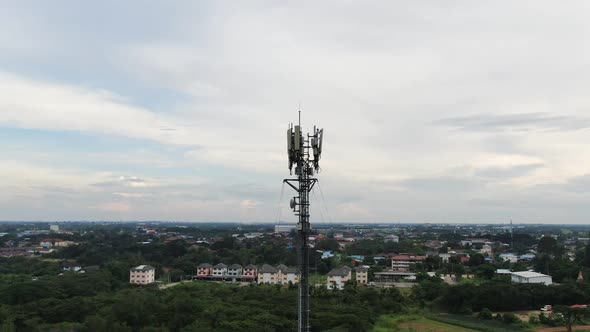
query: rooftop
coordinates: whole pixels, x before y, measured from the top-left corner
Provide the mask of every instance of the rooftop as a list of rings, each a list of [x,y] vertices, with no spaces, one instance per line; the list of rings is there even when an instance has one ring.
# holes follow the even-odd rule
[[[141,265],[136,267],[135,267],[130,270],[135,271],[144,271],[155,270],[155,268],[151,266],[147,265]]]
[[[270,265],[266,264],[264,264],[260,269],[258,272],[261,273],[276,273],[278,271],[277,268],[274,267]]]
[[[531,271],[524,271],[520,272],[514,272],[511,274],[526,278],[546,277],[550,277],[551,276],[547,275]]]
[[[332,269],[328,274],[328,276],[343,276],[341,277],[348,276],[351,272],[351,268],[347,266],[344,266],[336,269]]]

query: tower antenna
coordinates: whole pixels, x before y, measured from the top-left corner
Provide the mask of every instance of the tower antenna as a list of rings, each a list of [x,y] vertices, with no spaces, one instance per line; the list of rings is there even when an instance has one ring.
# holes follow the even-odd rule
[[[294,166],[296,178],[282,180],[299,194],[291,199],[290,206],[295,214],[299,219],[297,226],[298,246],[297,244],[298,261],[300,276],[298,292],[298,332],[310,332],[310,320],[309,265],[309,237],[311,229],[309,209],[310,204],[309,194],[318,180],[312,176],[319,170],[319,162],[322,151],[323,129],[314,129],[312,134],[302,134],[301,123],[301,110],[299,104],[299,121],[297,126],[290,124],[287,133],[288,166],[291,174]]]
[[[511,218],[510,220],[510,227],[511,243],[511,250],[514,250],[513,245],[513,222]]]

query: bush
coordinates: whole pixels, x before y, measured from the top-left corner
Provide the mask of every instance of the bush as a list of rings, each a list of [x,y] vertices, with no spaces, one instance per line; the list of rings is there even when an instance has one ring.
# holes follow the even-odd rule
[[[565,324],[564,320],[562,316],[558,314],[554,314],[546,315],[545,313],[541,313],[538,317],[539,317],[539,322],[544,325],[546,325],[552,327],[561,326]]]
[[[503,319],[501,314],[499,313],[498,312],[494,318],[494,319],[498,321],[502,321]]]
[[[471,316],[473,313],[472,309],[470,308],[462,308],[458,313],[463,315],[467,315]]]
[[[532,324],[536,325],[540,323],[540,320],[538,316],[534,315],[530,315],[529,318],[529,323]]]
[[[478,317],[479,319],[488,320],[492,320],[493,318],[493,313],[487,308],[483,308],[482,311],[479,312]]]
[[[511,324],[515,323],[520,322],[520,320],[515,314],[511,313],[505,313],[502,318],[502,321],[507,324]]]
[[[540,313],[538,317],[539,318],[539,322],[542,324],[547,324],[548,320],[548,318],[544,313]]]

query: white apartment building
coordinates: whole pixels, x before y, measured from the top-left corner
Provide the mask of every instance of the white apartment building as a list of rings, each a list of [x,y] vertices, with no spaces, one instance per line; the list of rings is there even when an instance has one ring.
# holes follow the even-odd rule
[[[213,265],[212,276],[215,278],[222,278],[226,277],[228,270],[228,266],[222,263],[220,263],[214,266]]]
[[[278,269],[270,265],[264,264],[258,271],[258,283],[271,284],[276,284],[280,282],[278,276]]]
[[[279,265],[277,267],[280,283],[284,285],[288,285],[289,283],[296,284],[299,282],[299,278],[298,271],[296,268],[290,268],[284,265]]]
[[[144,285],[152,283],[155,281],[155,268],[151,266],[147,265],[141,265],[130,269],[130,284]]]
[[[367,285],[368,283],[368,273],[369,267],[367,266],[360,266],[355,268],[356,276],[356,280],[357,284],[362,285]]]
[[[232,278],[241,278],[243,269],[241,265],[237,264],[233,264],[229,266],[227,270],[227,277]]]
[[[351,280],[352,275],[351,268],[347,266],[343,266],[343,267],[336,269],[331,270],[328,274],[327,285],[327,289],[332,289],[343,290],[344,286],[347,281]]]

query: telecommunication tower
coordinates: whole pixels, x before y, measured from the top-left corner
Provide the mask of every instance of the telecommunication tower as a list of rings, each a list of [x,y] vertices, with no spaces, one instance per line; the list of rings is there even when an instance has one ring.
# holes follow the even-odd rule
[[[513,223],[511,218],[510,221],[510,229],[511,241],[511,245],[510,247],[512,251],[513,249]]]
[[[311,227],[309,220],[309,194],[318,180],[312,176],[319,171],[319,163],[322,151],[323,129],[317,129],[314,125],[313,134],[303,134],[301,123],[301,111],[299,111],[299,125],[290,124],[287,133],[288,167],[292,176],[294,166],[296,178],[282,180],[299,194],[291,199],[290,206],[299,218],[297,226],[298,243],[297,245],[300,276],[298,292],[298,331],[305,332],[310,331],[310,304],[309,281],[309,238]]]

